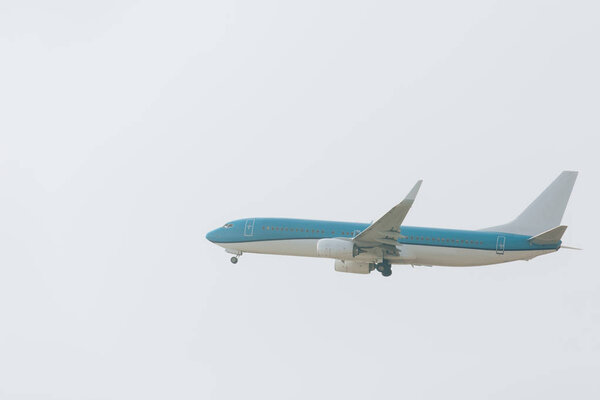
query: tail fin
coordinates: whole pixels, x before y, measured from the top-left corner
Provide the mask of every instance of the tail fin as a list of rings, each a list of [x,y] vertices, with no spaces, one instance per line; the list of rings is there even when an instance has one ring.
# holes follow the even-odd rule
[[[483,229],[483,231],[493,231],[526,235],[535,235],[549,230],[560,225],[566,206],[571,194],[578,172],[576,171],[563,171],[516,219],[506,224]]]

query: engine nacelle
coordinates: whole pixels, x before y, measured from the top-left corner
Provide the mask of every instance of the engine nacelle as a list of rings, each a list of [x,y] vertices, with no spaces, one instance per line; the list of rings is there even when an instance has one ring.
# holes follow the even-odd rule
[[[323,257],[341,259],[351,259],[357,255],[358,255],[358,250],[352,241],[339,239],[329,238],[324,239],[320,239],[317,243],[317,254],[319,257]]]
[[[364,274],[369,274],[376,266],[372,263],[351,261],[335,260],[335,270],[339,272],[355,273]]]

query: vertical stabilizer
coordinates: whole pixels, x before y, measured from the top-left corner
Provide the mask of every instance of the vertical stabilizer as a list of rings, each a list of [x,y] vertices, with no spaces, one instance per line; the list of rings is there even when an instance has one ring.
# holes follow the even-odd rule
[[[507,224],[488,228],[482,230],[487,231],[493,231],[511,233],[526,235],[536,235],[540,233],[556,227],[560,225],[565,210],[578,174],[578,171],[564,171],[515,219]]]

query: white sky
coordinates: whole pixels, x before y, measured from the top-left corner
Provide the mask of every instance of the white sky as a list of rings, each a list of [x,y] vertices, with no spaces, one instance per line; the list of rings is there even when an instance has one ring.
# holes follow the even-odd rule
[[[600,98],[600,6],[594,1],[333,2],[315,1],[24,2],[3,0],[0,4],[0,399],[296,399],[317,398],[440,399],[598,399],[600,395],[600,274],[594,244],[598,235]],[[396,266],[392,278],[335,273],[332,260],[246,255],[233,267],[222,249],[204,240],[205,233],[229,220],[253,216],[282,216],[369,222],[389,210],[422,177],[425,182],[406,224],[473,229],[508,222],[565,168],[581,171],[563,222],[569,226],[564,241],[585,251],[564,251],[530,261],[480,268],[415,268]]]

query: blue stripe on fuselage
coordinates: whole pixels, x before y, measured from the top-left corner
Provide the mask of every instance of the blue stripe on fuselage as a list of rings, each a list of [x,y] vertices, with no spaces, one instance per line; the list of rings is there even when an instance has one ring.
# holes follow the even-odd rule
[[[227,228],[223,227],[210,232],[206,237],[214,243],[233,243],[278,240],[307,239],[335,238],[342,237],[351,238],[355,236],[361,231],[367,228],[370,224],[360,223],[280,218],[253,218],[230,221],[231,227]],[[504,251],[522,250],[554,249],[559,247],[560,243],[548,245],[538,245],[528,242],[529,236],[495,232],[447,229],[401,226],[401,232],[406,238],[399,239],[398,243],[421,245],[488,250],[496,250],[498,236],[505,237]]]

